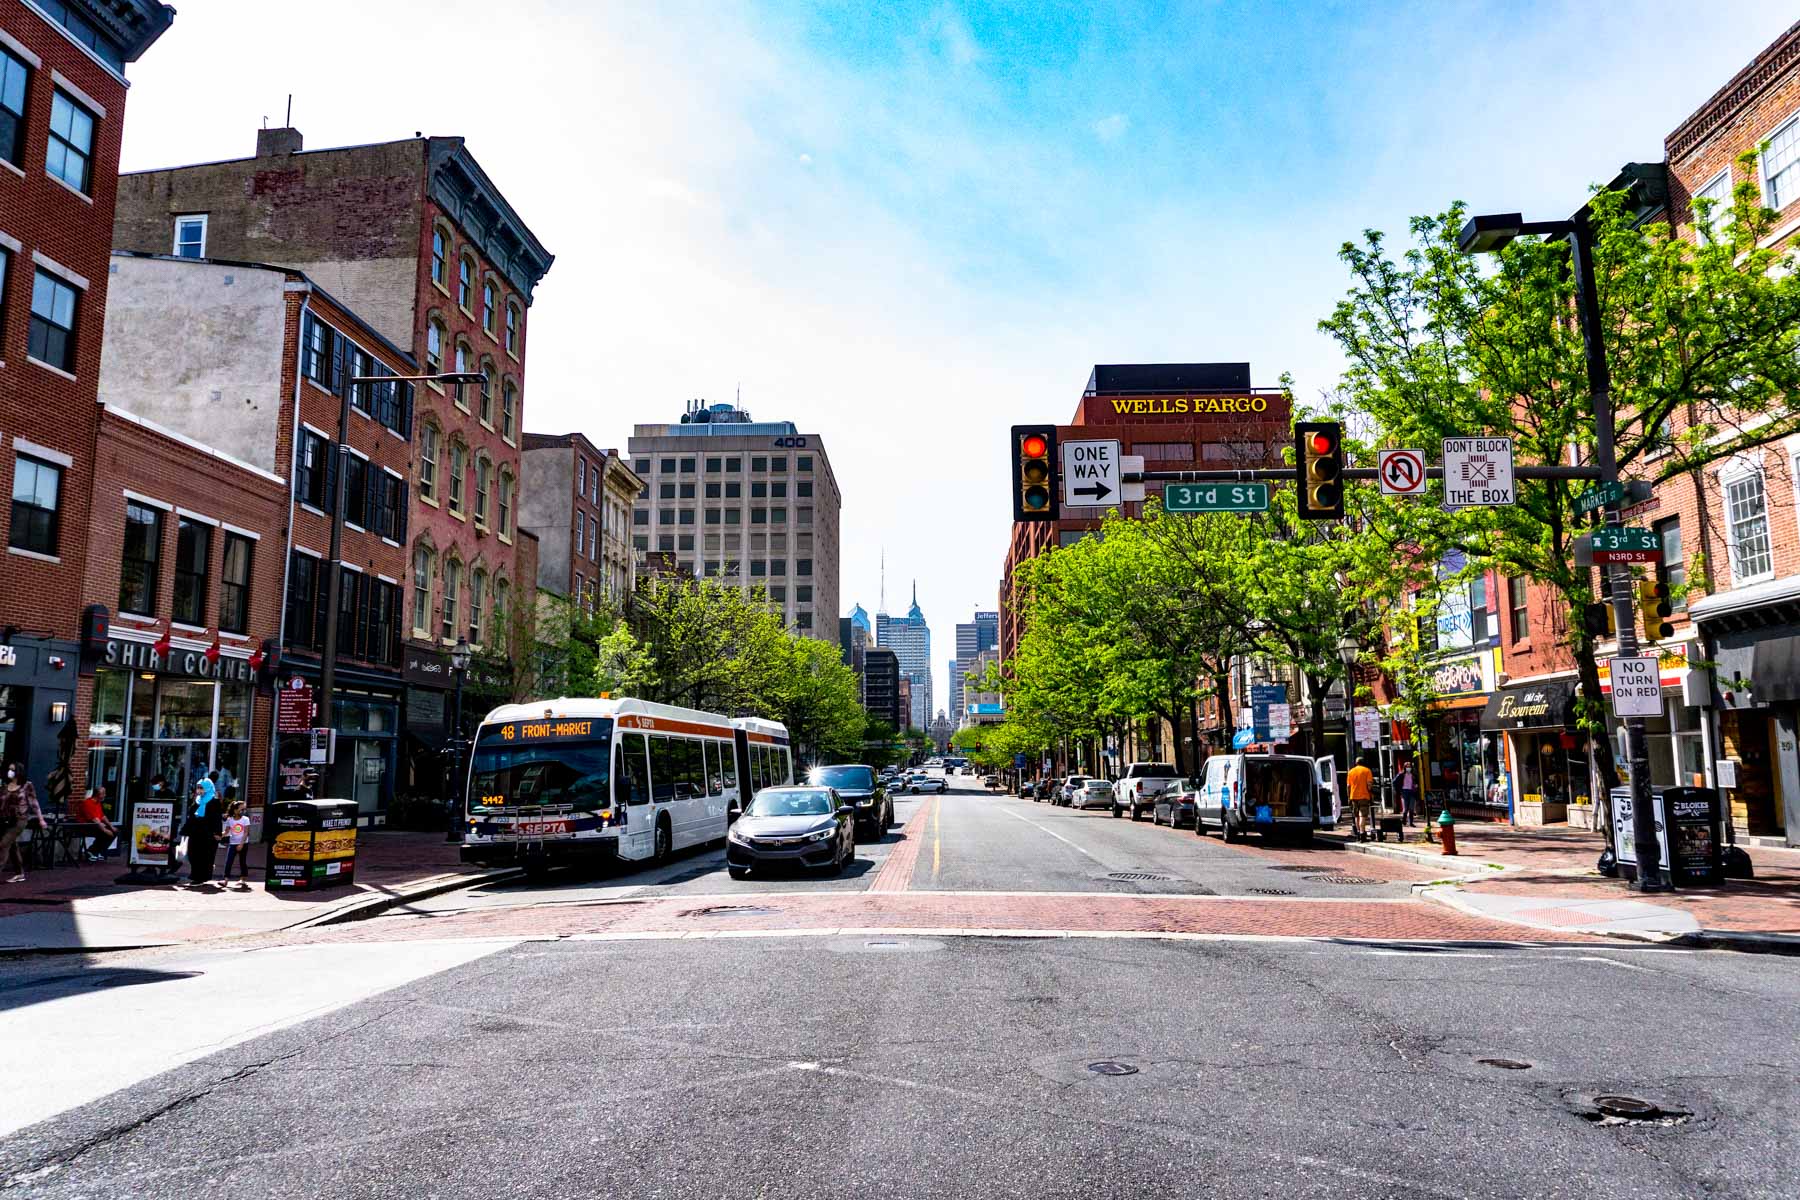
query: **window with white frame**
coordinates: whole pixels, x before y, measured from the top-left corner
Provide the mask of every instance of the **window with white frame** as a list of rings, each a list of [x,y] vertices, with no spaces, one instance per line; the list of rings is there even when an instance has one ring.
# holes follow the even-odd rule
[[[446,643],[454,642],[457,635],[458,592],[461,568],[461,564],[452,558],[446,562],[444,568],[444,584],[441,609],[440,630],[441,640]]]
[[[421,545],[415,549],[413,557],[413,587],[412,628],[417,635],[428,635],[431,610],[431,586],[432,554],[428,547]]]
[[[1737,585],[1750,582],[1772,574],[1772,559],[1764,477],[1759,469],[1722,479],[1726,510],[1728,550],[1733,580]]]
[[[177,216],[175,220],[173,254],[185,258],[204,258],[206,251],[207,216],[203,214]]]
[[[418,473],[420,498],[435,504],[437,499],[437,464],[439,449],[439,433],[435,425],[427,423],[421,427]]]
[[[1775,131],[1768,140],[1767,149],[1760,160],[1765,202],[1770,208],[1780,211],[1800,196],[1800,115],[1795,115]]]
[[[1730,168],[1722,170],[1693,194],[1693,201],[1711,201],[1704,219],[1701,213],[1701,205],[1695,204],[1692,211],[1698,239],[1708,241],[1725,241],[1723,234],[1730,218],[1731,191],[1732,185]]]

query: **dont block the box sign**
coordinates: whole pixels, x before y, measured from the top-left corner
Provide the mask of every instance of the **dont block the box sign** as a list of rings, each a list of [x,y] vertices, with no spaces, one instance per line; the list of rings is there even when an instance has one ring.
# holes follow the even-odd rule
[[[1508,438],[1447,438],[1443,440],[1444,507],[1453,509],[1514,504],[1516,500],[1514,480],[1512,439]]]

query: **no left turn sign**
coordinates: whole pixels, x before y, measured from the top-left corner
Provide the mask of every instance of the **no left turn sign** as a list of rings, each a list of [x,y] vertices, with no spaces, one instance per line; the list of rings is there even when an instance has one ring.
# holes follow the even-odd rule
[[[1426,479],[1424,451],[1415,449],[1396,449],[1378,451],[1378,479],[1381,493],[1385,495],[1418,496],[1424,494]]]

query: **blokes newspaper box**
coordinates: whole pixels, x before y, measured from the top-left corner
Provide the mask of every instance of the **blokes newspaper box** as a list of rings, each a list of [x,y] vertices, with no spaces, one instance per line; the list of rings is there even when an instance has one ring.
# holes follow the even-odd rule
[[[309,890],[352,883],[354,874],[357,806],[352,800],[281,800],[271,805],[269,820],[273,835],[268,857],[265,887],[269,890]]]

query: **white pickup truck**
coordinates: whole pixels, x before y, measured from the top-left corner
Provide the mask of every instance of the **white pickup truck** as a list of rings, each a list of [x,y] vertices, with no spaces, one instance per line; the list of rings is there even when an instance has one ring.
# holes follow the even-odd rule
[[[1117,818],[1128,811],[1134,821],[1140,819],[1140,815],[1153,809],[1156,797],[1162,793],[1180,787],[1181,780],[1173,764],[1155,762],[1137,762],[1129,765],[1124,774],[1114,785],[1113,817]]]

